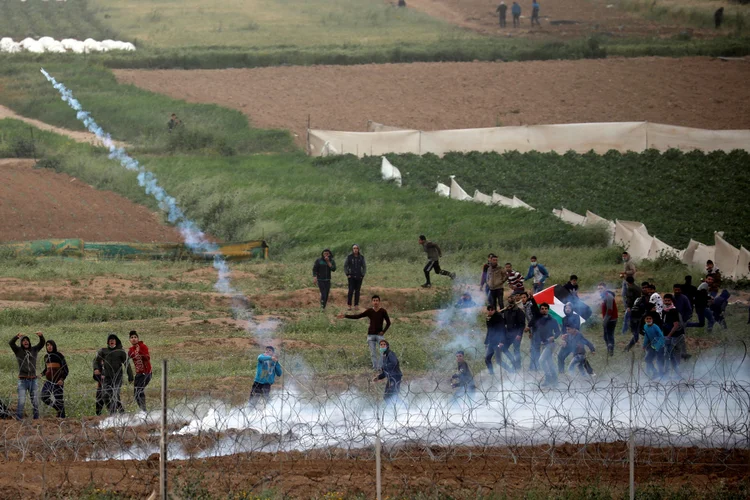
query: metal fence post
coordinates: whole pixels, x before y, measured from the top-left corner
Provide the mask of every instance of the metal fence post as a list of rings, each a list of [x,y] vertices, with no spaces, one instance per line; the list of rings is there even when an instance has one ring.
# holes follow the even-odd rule
[[[160,453],[160,498],[164,500],[168,499],[167,461],[167,395],[167,359],[162,359],[161,398],[162,409],[161,414],[161,430]]]

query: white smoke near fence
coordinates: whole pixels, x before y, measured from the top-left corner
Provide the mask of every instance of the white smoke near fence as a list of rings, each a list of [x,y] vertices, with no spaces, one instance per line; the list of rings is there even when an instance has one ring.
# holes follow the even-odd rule
[[[83,41],[68,38],[59,41],[49,36],[44,36],[37,39],[28,37],[19,42],[15,42],[11,37],[4,37],[0,39],[0,53],[18,53],[22,52],[39,53],[68,53],[83,54],[116,51],[124,51],[128,52],[137,50],[133,43],[127,42],[106,39],[108,40],[99,41],[89,38]]]

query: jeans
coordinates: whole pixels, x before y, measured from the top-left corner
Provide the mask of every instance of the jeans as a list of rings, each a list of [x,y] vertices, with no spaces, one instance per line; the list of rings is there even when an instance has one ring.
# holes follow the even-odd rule
[[[554,342],[550,342],[542,346],[542,351],[539,362],[545,374],[545,384],[550,386],[557,384],[557,372],[554,365],[553,358],[554,351],[556,346]]]
[[[255,404],[258,400],[263,399],[267,400],[269,397],[271,384],[265,383],[260,383],[254,381],[252,386],[249,400],[249,404],[251,405]]]
[[[664,375],[664,346],[657,350],[650,347],[646,347],[645,364],[645,370],[647,375],[652,378]],[[656,359],[657,364],[657,368],[654,367],[653,359]]]
[[[521,342],[521,339],[516,337],[522,337],[522,332],[516,333],[507,333],[506,340],[506,346],[507,344],[506,352],[511,358],[512,363],[513,367],[516,372],[520,372],[521,368],[521,350],[520,346]],[[509,350],[512,344],[514,353],[511,354]]]
[[[639,342],[639,338],[640,334],[639,330],[640,320],[632,319],[631,317],[630,324],[630,328],[632,335],[627,347],[628,351],[630,349]]]
[[[500,27],[506,27],[506,15],[500,15],[499,18],[499,23]]]
[[[363,280],[363,277],[349,277],[348,280],[348,286],[347,305],[352,307],[352,298],[354,298],[353,306],[358,306],[360,299],[360,291]]]
[[[490,340],[490,343],[486,345],[485,357],[484,361],[487,368],[490,374],[494,374],[494,370],[492,362],[493,357],[496,356],[499,358],[502,356],[498,347],[498,343]]]
[[[707,307],[703,308],[696,308],[695,311],[698,317],[698,322],[688,322],[685,327],[699,327],[701,328],[705,326],[706,320],[708,320],[708,329],[710,333],[715,323],[715,319],[712,311]]]
[[[565,371],[565,366],[566,358],[574,351],[567,346],[561,348],[557,355],[558,367],[558,371],[562,373]]]
[[[542,291],[544,288],[544,283],[538,282],[540,283],[535,282],[534,284],[533,282],[533,293],[535,294]]]
[[[379,350],[379,344],[381,340],[384,340],[384,336],[380,335],[372,335],[368,334],[368,343],[372,366],[373,369],[377,370],[381,370],[382,360],[382,355]]]
[[[513,27],[518,27],[520,24],[520,14],[514,14],[512,15],[513,23]]]
[[[580,375],[587,373],[592,376],[593,370],[587,360],[585,354],[575,354],[568,368],[569,371],[573,371],[577,367]]]
[[[664,356],[665,360],[665,364],[664,373],[668,372],[670,366],[674,373],[678,378],[680,375],[679,366],[685,345],[684,334],[677,337],[665,338],[665,346],[664,348],[665,352]]]
[[[54,383],[50,381],[45,381],[41,393],[41,401],[46,405],[51,407],[56,410],[58,418],[65,418],[64,397],[64,391],[63,386]]]
[[[17,390],[18,400],[16,416],[19,420],[23,418],[26,394],[28,392],[30,397],[33,409],[33,419],[39,419],[39,413],[37,397],[37,380],[35,379],[18,379]]]
[[[614,334],[616,327],[617,319],[613,319],[606,322],[603,326],[603,338],[606,345],[609,353],[613,353],[614,349],[615,340],[614,339]]]
[[[134,398],[137,404],[142,411],[147,411],[145,401],[145,388],[150,382],[152,378],[152,373],[146,374],[136,374],[134,381]]]
[[[393,399],[397,399],[400,391],[401,380],[397,380],[389,378],[388,377],[384,393],[384,402],[387,402]]]
[[[488,297],[488,305],[492,306],[496,306],[498,309],[502,309],[504,307],[503,290],[502,288],[498,288],[500,289],[489,290]]]
[[[321,299],[320,297],[321,308],[325,309],[329,298],[331,284],[330,280],[322,280],[318,279],[318,286],[320,291]]]
[[[530,346],[530,356],[529,371],[539,371],[540,367],[539,362],[541,351],[541,343],[537,341],[532,340]]]
[[[626,309],[625,308],[625,313],[623,319],[622,327],[621,330],[621,334],[625,334],[628,330],[630,326],[631,313],[632,312]]]

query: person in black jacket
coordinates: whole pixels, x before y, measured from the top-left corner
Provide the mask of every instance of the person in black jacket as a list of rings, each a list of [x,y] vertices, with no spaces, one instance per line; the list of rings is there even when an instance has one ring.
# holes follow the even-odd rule
[[[520,346],[524,329],[526,325],[526,317],[524,311],[517,306],[516,297],[512,295],[508,298],[508,305],[502,313],[505,325],[505,340],[503,343],[503,350],[511,357],[513,366],[515,372],[520,372],[521,368],[521,351]],[[514,351],[511,355],[509,351],[512,344]]]
[[[123,374],[127,370],[128,382],[132,383],[134,379],[132,368],[128,360],[128,356],[119,338],[114,334],[109,334],[107,342],[108,346],[99,350],[93,362],[93,367],[95,380],[99,378],[101,393],[97,395],[97,415],[101,414],[101,407],[106,406],[110,414],[123,413],[124,409],[120,399],[120,392],[123,380]]]
[[[46,354],[44,358],[45,366],[45,380],[41,395],[41,399],[44,404],[53,408],[56,412],[58,418],[65,418],[64,395],[64,382],[69,373],[68,367],[64,355],[58,351],[56,344],[53,340],[46,341]]]
[[[352,299],[354,299],[353,307],[359,307],[360,291],[363,279],[366,273],[366,262],[364,257],[361,253],[358,244],[352,245],[352,253],[347,256],[344,266],[344,271],[348,279],[348,290],[347,301],[348,309],[352,310]]]
[[[472,395],[476,389],[472,373],[467,363],[464,358],[464,351],[457,351],[456,355],[457,367],[457,371],[451,376],[451,386],[454,390],[454,397],[460,397],[464,395]]]
[[[572,302],[567,302],[564,307],[564,316],[562,319],[561,331],[566,332],[569,327],[577,331],[580,330],[581,318],[574,310]],[[557,353],[558,369],[559,373],[565,373],[566,369],[566,358],[570,355],[574,353],[574,351],[570,344],[564,344]]]
[[[385,340],[381,340],[379,346],[380,351],[382,355],[381,370],[380,374],[374,377],[373,381],[386,379],[386,385],[384,393],[384,401],[387,402],[393,398],[397,398],[400,390],[400,386],[402,379],[402,374],[396,354],[390,350],[389,343]]]
[[[527,324],[524,332],[529,334],[530,340],[530,356],[529,371],[535,372],[539,370],[539,360],[541,353],[541,343],[537,341],[534,332],[537,320],[541,317],[541,313],[535,299],[527,292],[520,294],[522,302]]]
[[[493,357],[497,356],[497,364],[511,372],[510,367],[502,361],[501,345],[505,342],[506,333],[505,332],[505,323],[503,315],[497,310],[493,304],[486,307],[486,322],[487,330],[484,343],[486,348],[485,357],[485,363],[490,375],[494,375],[494,370],[492,361]]]
[[[326,249],[321,253],[321,257],[314,262],[312,270],[313,282],[319,287],[321,298],[320,296],[321,309],[325,309],[329,298],[331,283],[331,273],[336,271],[336,266],[331,249]]]
[[[9,344],[16,357],[19,368],[17,391],[18,397],[16,416],[19,421],[23,418],[26,394],[28,392],[32,403],[33,411],[33,418],[38,420],[39,416],[37,397],[37,373],[36,368],[38,352],[44,347],[45,341],[43,334],[40,332],[35,332],[40,341],[34,346],[31,346],[29,337],[21,333],[15,336],[10,340]],[[20,347],[16,344],[20,338]]]

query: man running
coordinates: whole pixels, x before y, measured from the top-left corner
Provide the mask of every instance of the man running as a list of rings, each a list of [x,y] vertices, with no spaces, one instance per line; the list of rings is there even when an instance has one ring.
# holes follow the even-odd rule
[[[436,244],[430,241],[428,241],[424,235],[419,235],[419,243],[423,248],[424,252],[427,253],[428,261],[423,270],[426,280],[422,287],[423,288],[431,288],[430,273],[433,269],[436,274],[450,277],[450,279],[455,279],[456,275],[446,270],[442,270],[439,264],[439,260],[442,255],[440,247]]]

